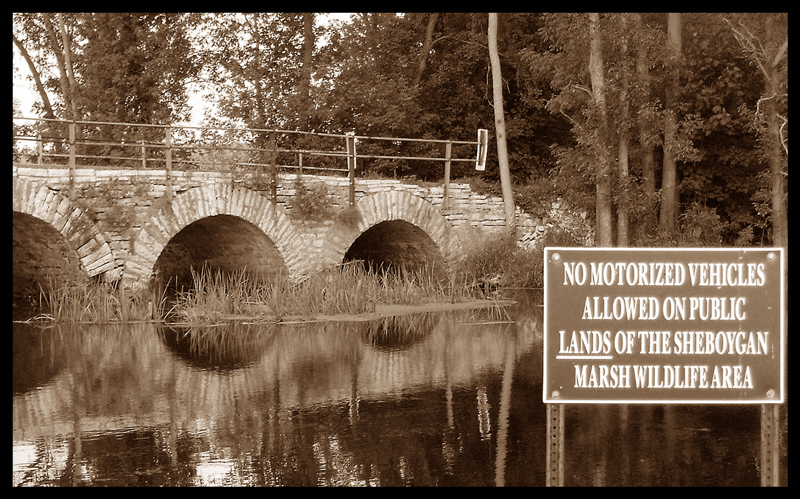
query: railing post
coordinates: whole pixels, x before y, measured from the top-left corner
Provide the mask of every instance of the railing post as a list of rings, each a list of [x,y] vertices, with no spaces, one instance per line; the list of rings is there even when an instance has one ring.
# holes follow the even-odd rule
[[[69,192],[68,196],[70,200],[74,200],[74,179],[76,160],[75,140],[76,132],[76,125],[74,121],[69,124]]]
[[[269,134],[269,140],[270,146],[268,166],[270,178],[269,179],[269,185],[270,199],[274,206],[277,202],[277,167],[276,132],[274,131]]]
[[[165,174],[166,172],[166,191],[167,201],[171,202],[173,197],[172,186],[172,160],[171,127],[167,126],[165,130],[166,159]]]
[[[302,178],[303,172],[303,154],[301,153],[299,153],[299,169],[298,178]]]
[[[42,163],[43,148],[41,132],[40,132],[38,133],[37,134],[37,164],[41,165]]]
[[[142,168],[145,169],[146,169],[146,154],[145,141],[146,140],[142,139]]]
[[[355,137],[354,132],[348,132],[346,139],[347,149],[348,167],[349,189],[349,203],[352,207],[355,203],[355,176],[356,160]]]
[[[443,209],[445,210],[449,209],[449,185],[450,179],[451,161],[451,155],[452,145],[450,141],[446,142],[445,157],[446,158],[445,165],[444,177],[443,196]]]

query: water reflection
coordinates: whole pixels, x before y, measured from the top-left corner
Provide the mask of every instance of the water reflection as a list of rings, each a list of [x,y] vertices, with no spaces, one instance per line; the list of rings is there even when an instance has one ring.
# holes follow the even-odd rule
[[[541,302],[535,297],[512,310],[515,324],[479,324],[493,319],[484,311],[418,315],[377,321],[280,326],[235,325],[209,329],[164,328],[147,325],[105,327],[78,325],[41,330],[26,325],[14,324],[13,485],[457,485],[544,485],[544,407],[541,401]],[[758,484],[758,410],[739,406],[567,406],[567,485],[639,485]]]

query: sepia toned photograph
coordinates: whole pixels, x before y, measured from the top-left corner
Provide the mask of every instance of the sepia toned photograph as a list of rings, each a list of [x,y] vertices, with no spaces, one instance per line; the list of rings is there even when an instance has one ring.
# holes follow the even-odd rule
[[[788,13],[64,13],[14,12],[12,16],[13,51],[12,184],[13,487],[788,487]]]

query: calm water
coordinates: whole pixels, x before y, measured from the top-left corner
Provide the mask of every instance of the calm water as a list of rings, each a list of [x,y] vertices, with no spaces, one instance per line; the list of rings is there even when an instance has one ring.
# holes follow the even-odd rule
[[[82,325],[45,329],[13,324],[13,485],[205,485],[544,486],[545,477],[545,407],[542,402],[542,295],[519,297],[521,303],[510,310],[515,324],[486,324],[498,319],[484,311],[418,315],[361,323],[332,323],[273,327],[241,325],[200,330],[172,329],[151,325],[103,327]],[[567,406],[566,411],[566,485],[759,485],[759,406],[629,405]]]

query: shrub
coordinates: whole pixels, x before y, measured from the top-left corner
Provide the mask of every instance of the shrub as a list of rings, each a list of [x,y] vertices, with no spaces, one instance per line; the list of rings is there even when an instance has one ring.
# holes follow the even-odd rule
[[[326,184],[322,182],[316,182],[309,186],[305,185],[300,178],[297,178],[294,183],[295,194],[292,198],[292,202],[293,212],[297,214],[299,219],[311,221],[321,221],[331,219],[334,215],[333,201],[329,195],[328,189]]]
[[[517,243],[516,238],[507,234],[499,234],[484,239],[482,243],[475,245],[465,258],[455,268],[456,279],[461,282],[472,282],[475,287],[482,287],[485,291],[487,281],[505,288],[524,288],[541,287],[543,275],[543,256],[541,248],[533,249],[520,247]]]
[[[337,222],[349,228],[356,228],[358,224],[361,220],[361,214],[357,207],[347,204],[337,213],[335,218]]]

